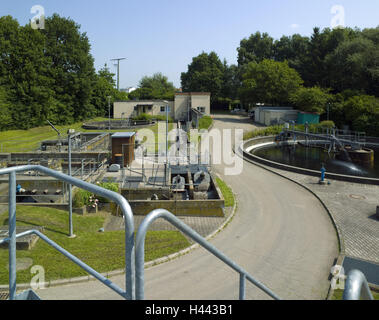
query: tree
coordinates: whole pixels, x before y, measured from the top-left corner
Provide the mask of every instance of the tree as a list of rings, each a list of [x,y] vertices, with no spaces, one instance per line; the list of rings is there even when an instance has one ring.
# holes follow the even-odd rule
[[[96,80],[93,87],[91,99],[91,104],[97,109],[96,116],[108,116],[109,111],[108,108],[108,97],[111,96],[110,103],[112,103],[117,100],[128,100],[128,96],[125,92],[121,92],[116,89],[115,86],[114,74],[110,72],[108,67],[105,63],[104,67],[99,70],[97,74]]]
[[[320,114],[324,113],[328,102],[331,100],[331,96],[323,89],[319,87],[307,88],[301,87],[295,92],[290,96],[290,101],[300,110],[307,112],[316,113]]]
[[[262,35],[259,31],[253,34],[247,39],[243,39],[240,43],[240,47],[237,49],[238,53],[238,65],[240,66],[251,62],[255,62],[259,63],[266,59],[273,59],[274,55],[274,42],[273,38],[268,35],[268,33],[262,33]]]
[[[286,104],[290,103],[290,96],[299,89],[303,82],[299,74],[293,69],[289,67],[287,62],[278,62],[271,60],[264,60],[260,63],[252,62],[247,65],[247,70],[243,77],[243,84],[240,90],[240,97],[244,102],[253,103]]]
[[[361,36],[351,40],[347,40],[343,42],[331,53],[325,58],[329,67],[331,86],[336,90],[340,92],[349,89],[358,89],[370,94],[379,94],[379,90],[377,85],[379,80],[379,45],[375,45],[373,41],[367,38]]]
[[[169,82],[167,77],[160,73],[155,73],[152,77],[144,76],[140,81],[138,89],[130,93],[129,96],[130,99],[156,99],[173,100],[176,90],[172,82]]]
[[[224,66],[215,52],[208,53],[203,53],[192,59],[192,63],[188,67],[188,71],[181,74],[181,83],[183,91],[188,92],[211,92],[211,103],[215,102],[219,97],[220,99],[224,80]]]
[[[81,120],[89,118],[96,114],[96,108],[90,103],[91,99],[92,88],[96,80],[96,75],[94,67],[94,60],[90,53],[90,44],[86,33],[80,33],[80,26],[70,19],[61,17],[57,14],[53,14],[52,16],[45,19],[45,29],[41,31],[45,36],[46,40],[45,55],[51,59],[50,73],[50,77],[54,79],[53,89],[55,93],[55,98],[58,102],[55,107],[51,116],[55,116],[56,123],[69,123],[74,120]]]

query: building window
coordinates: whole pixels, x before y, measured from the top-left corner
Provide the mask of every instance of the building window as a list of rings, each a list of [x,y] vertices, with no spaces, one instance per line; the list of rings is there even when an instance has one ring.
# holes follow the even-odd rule
[[[200,112],[205,114],[206,110],[206,108],[204,107],[197,107],[197,110]]]
[[[166,106],[161,106],[160,108],[160,112],[166,112]],[[170,112],[170,108],[171,107],[167,106],[167,112]]]

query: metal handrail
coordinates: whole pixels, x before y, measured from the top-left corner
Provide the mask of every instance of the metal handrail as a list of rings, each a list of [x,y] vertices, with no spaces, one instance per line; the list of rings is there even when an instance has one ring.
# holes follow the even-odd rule
[[[281,299],[272,291],[260,282],[254,278],[246,271],[212,245],[196,232],[167,210],[161,209],[157,209],[148,214],[139,227],[136,237],[135,261],[136,265],[135,273],[136,279],[136,299],[140,300],[144,300],[144,247],[146,234],[150,225],[158,218],[162,218],[166,220],[195,241],[230,267],[240,274],[239,291],[239,300],[245,300],[245,285],[246,279],[262,290],[277,301]]]
[[[357,270],[352,270],[348,273],[345,285],[345,289],[343,295],[343,300],[360,300],[361,296],[365,300],[374,300],[373,296],[370,290],[367,280],[365,276],[361,271]]]
[[[16,296],[16,202],[16,172],[33,171],[38,171],[86,190],[115,202],[121,209],[124,215],[125,225],[125,265],[126,269],[125,276],[126,288],[122,295],[125,299],[133,300],[135,297],[135,265],[134,261],[135,257],[134,252],[134,227],[133,214],[130,206],[126,199],[117,193],[89,183],[42,166],[32,165],[23,166],[0,169],[0,175],[9,174],[9,238],[6,239],[9,244],[9,296],[12,301]],[[109,280],[105,278],[88,266],[43,235],[36,230],[31,231],[40,237],[87,271],[96,278],[120,294],[119,290]]]
[[[116,285],[111,281],[93,269],[76,257],[47,237],[37,230],[30,230],[16,235],[16,238],[19,238],[30,235],[36,235],[44,241],[62,254],[80,267],[113,290],[124,298],[125,298],[125,291]],[[9,237],[4,239],[0,240],[0,245],[7,242],[11,240]]]

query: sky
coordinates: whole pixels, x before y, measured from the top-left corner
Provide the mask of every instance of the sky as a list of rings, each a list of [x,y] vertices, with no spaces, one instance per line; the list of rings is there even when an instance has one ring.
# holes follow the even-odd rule
[[[314,27],[326,28],[341,23],[347,27],[370,28],[379,26],[379,0],[259,0],[110,0],[106,1],[94,0],[0,0],[0,16],[11,15],[22,25],[27,24],[37,13],[31,13],[31,8],[36,5],[42,6],[47,17],[55,13],[72,19],[81,26],[81,32],[86,32],[91,44],[91,53],[95,60],[95,66],[97,71],[107,63],[112,72],[116,73],[116,68],[110,58],[127,58],[120,62],[120,88],[137,87],[142,76],[151,76],[157,72],[163,73],[176,87],[180,88],[180,74],[186,71],[193,58],[201,53],[215,51],[222,60],[226,59],[229,64],[237,64],[237,49],[241,41],[257,31],[266,32],[276,40],[283,36],[298,33],[305,36],[310,36]],[[339,6],[337,11],[331,11],[334,6]]]

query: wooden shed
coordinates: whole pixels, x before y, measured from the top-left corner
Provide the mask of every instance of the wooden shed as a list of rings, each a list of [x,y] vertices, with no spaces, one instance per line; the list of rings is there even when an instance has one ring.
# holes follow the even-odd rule
[[[135,144],[135,138],[136,132],[119,132],[113,134],[111,138],[112,140],[112,164],[117,163],[122,166],[122,163],[118,163],[119,159],[123,157],[123,166],[129,166],[135,158],[134,152]]]

